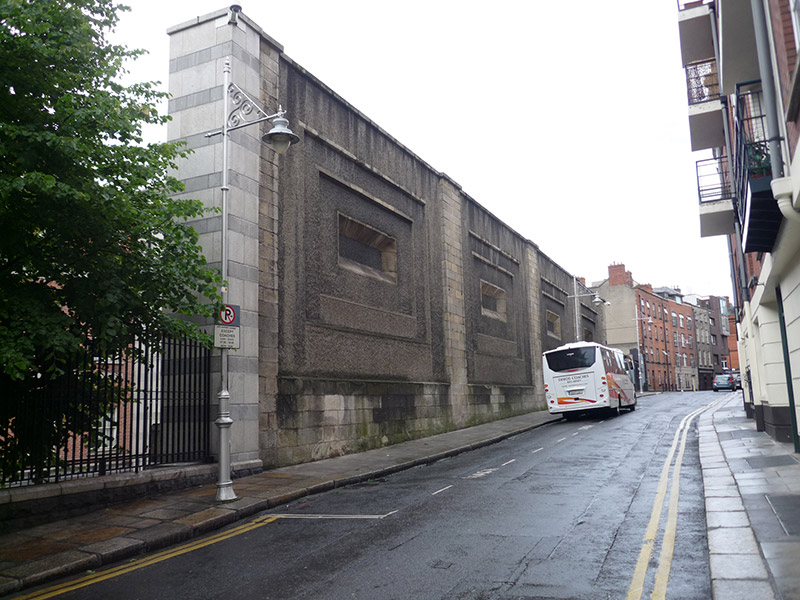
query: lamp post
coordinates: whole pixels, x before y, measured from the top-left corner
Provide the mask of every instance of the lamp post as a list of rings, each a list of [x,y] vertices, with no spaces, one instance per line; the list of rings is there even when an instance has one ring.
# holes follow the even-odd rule
[[[279,155],[285,153],[291,145],[299,141],[299,137],[290,130],[283,109],[279,106],[278,112],[270,115],[260,108],[256,102],[235,84],[231,82],[231,62],[229,57],[225,59],[223,70],[223,122],[221,130],[206,133],[206,138],[222,134],[222,169],[221,202],[222,218],[221,241],[221,274],[223,281],[222,296],[223,304],[228,304],[228,170],[229,136],[231,131],[268,121],[272,122],[273,128],[262,137],[262,141],[273,148]],[[228,347],[221,347],[221,389],[218,395],[219,403],[218,417],[215,422],[219,430],[219,465],[216,501],[231,501],[237,498],[232,486],[231,475],[230,428],[233,422],[230,415],[230,393],[228,389]],[[229,108],[232,101],[233,109]]]
[[[578,294],[577,281],[577,277],[573,275],[573,279],[574,295],[568,295],[567,298],[574,298],[575,328],[575,332],[576,342],[581,341],[580,330],[580,320],[579,303],[578,298],[591,296],[593,297],[592,302],[595,306],[599,306],[603,304],[610,307],[610,303],[601,298],[596,292],[582,294]]]

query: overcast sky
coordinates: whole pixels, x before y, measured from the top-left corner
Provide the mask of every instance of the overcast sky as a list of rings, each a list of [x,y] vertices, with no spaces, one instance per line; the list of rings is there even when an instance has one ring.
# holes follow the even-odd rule
[[[676,1],[580,0],[553,2],[497,0],[491,3],[466,0],[406,0],[402,2],[307,0],[272,2],[243,0],[241,10],[284,47],[285,52],[430,165],[458,182],[464,191],[566,269],[591,282],[606,279],[608,264],[624,263],[637,282],[680,287],[684,293],[731,296],[727,243],[723,237],[700,238],[695,163],[701,157],[690,152],[685,81],[680,61]],[[216,0],[127,0],[132,10],[123,14],[116,38],[132,48],[143,48],[150,53],[129,66],[136,81],[161,80],[165,90],[168,78],[168,27],[230,5]],[[291,102],[284,103],[291,121]],[[166,132],[150,134],[165,140]]]

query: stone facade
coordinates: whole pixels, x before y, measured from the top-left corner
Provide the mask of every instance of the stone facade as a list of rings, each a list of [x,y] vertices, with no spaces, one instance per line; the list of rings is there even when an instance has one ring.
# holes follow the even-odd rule
[[[239,129],[229,136],[229,302],[242,306],[241,349],[229,351],[233,463],[259,462],[265,467],[303,462],[381,446],[544,408],[540,353],[577,338],[604,342],[604,311],[593,305],[587,288],[465,193],[455,181],[431,167],[291,59],[280,46],[245,15],[223,10],[171,28],[171,140],[183,140],[196,152],[178,166],[189,196],[202,198],[211,208],[221,205],[222,136],[207,138],[204,133],[220,128],[223,117],[222,64],[231,56],[233,82],[271,113],[282,103],[301,142],[279,157],[259,139],[270,123]],[[219,263],[221,219],[214,214],[195,222],[210,261]]]

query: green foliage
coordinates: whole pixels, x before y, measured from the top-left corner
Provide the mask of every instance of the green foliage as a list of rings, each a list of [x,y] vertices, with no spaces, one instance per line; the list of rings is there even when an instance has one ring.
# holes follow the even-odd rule
[[[219,274],[209,269],[198,245],[197,232],[182,222],[205,212],[201,202],[171,197],[182,190],[182,184],[169,174],[177,158],[185,155],[175,144],[143,144],[142,125],[164,123],[167,117],[158,114],[154,105],[166,95],[149,83],[124,86],[118,83],[126,62],[142,53],[109,43],[108,35],[118,22],[120,7],[109,0],[70,0],[65,3],[35,0],[0,0],[0,386],[3,404],[23,406],[35,391],[64,378],[66,360],[91,340],[113,354],[133,338],[155,345],[163,332],[207,339],[191,322],[173,315],[211,317],[219,306]],[[2,433],[8,416],[13,431],[14,409],[0,416],[0,454],[11,446],[10,435]],[[60,422],[60,429],[74,425]]]

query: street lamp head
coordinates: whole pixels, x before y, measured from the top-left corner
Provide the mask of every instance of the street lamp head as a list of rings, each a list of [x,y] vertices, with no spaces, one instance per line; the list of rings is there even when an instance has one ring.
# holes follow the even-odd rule
[[[595,293],[592,302],[595,306],[601,306],[599,305],[609,306],[612,304],[611,303],[603,299],[598,295],[600,294]]]
[[[263,136],[262,141],[273,148],[277,154],[281,155],[285,153],[291,145],[300,141],[300,137],[293,133],[288,126],[289,122],[283,115],[285,114],[281,107],[279,109],[278,116],[272,120],[273,128]]]

